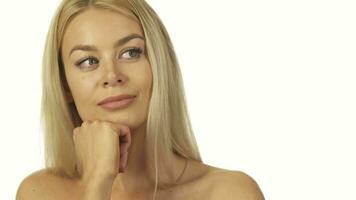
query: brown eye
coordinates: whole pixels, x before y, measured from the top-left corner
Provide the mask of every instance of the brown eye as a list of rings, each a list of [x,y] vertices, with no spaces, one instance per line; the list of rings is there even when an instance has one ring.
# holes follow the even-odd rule
[[[122,55],[123,56],[128,59],[130,59],[139,58],[142,52],[143,52],[141,48],[133,47],[135,48],[131,48],[125,51]]]

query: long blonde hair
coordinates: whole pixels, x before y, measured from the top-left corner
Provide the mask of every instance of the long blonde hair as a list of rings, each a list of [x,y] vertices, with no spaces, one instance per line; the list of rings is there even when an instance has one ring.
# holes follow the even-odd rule
[[[188,159],[202,162],[197,144],[191,126],[188,114],[180,69],[171,40],[161,20],[152,8],[143,0],[63,0],[59,6],[51,22],[47,36],[43,58],[42,78],[43,82],[41,113],[41,124],[44,133],[45,155],[45,164],[47,169],[51,169],[54,173],[72,178],[78,176],[76,169],[76,160],[72,132],[75,127],[80,126],[82,122],[74,104],[66,101],[66,90],[68,89],[61,57],[61,43],[66,26],[74,16],[82,12],[89,7],[104,9],[120,12],[119,8],[129,9],[139,20],[144,32],[148,57],[152,70],[153,81],[151,98],[148,113],[146,135],[146,156],[155,161],[150,167],[154,168],[156,173],[155,180],[155,194],[157,189],[157,184],[163,185],[168,184],[158,181],[158,168],[166,173],[171,174],[171,166],[172,152]]]

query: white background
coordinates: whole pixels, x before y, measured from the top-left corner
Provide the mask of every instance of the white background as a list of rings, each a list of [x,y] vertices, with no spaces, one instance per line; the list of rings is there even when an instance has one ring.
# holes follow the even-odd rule
[[[354,1],[334,0],[265,1],[259,0],[242,1],[228,0],[213,1],[201,0],[148,0],[151,5],[161,17],[172,39],[182,70],[192,124],[204,162],[211,165],[227,169],[245,171],[257,181],[267,199],[275,200],[326,199],[356,199],[356,144],[356,105],[356,60],[356,7]],[[0,84],[1,127],[0,154],[1,159],[0,182],[1,186],[0,199],[15,199],[16,189],[24,177],[43,167],[43,143],[39,123],[41,88],[41,66],[44,43],[50,20],[59,1],[23,1],[3,1],[0,10],[1,35],[0,40],[1,73]]]

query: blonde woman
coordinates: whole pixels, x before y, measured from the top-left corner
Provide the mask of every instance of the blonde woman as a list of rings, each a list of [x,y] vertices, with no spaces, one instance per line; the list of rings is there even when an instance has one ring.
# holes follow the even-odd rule
[[[203,164],[191,127],[186,106],[181,74],[172,44],[165,28],[157,15],[144,0],[66,0],[61,3],[52,20],[46,43],[43,64],[43,78],[42,121],[45,137],[45,150],[46,168],[31,174],[22,181],[17,192],[17,200],[43,199],[74,200],[112,200],[158,199],[163,200],[223,199],[260,200],[265,199],[256,182],[244,172],[227,170]]]

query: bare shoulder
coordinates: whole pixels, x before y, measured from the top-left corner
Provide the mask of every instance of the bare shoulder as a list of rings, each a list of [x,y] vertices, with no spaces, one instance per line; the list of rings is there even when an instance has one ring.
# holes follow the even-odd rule
[[[227,170],[219,168],[214,168],[209,174],[209,180],[212,184],[210,186],[212,192],[209,199],[213,200],[217,199],[234,200],[264,200],[264,197],[260,188],[255,180],[251,176],[246,173],[241,171],[237,171]]]
[[[70,181],[55,175],[48,169],[42,169],[32,173],[23,179],[19,186],[17,190],[16,196],[16,200],[39,199],[47,199],[49,200],[62,199],[67,196],[66,193],[63,193],[64,190],[68,190],[70,187]]]
[[[47,170],[43,169],[38,171],[34,172],[23,179],[18,188],[16,195],[16,199],[19,200],[34,199],[38,199],[42,198],[47,195],[48,190],[46,189],[47,177]]]

